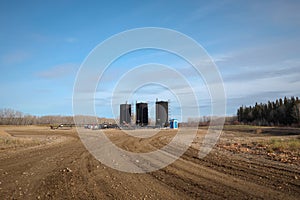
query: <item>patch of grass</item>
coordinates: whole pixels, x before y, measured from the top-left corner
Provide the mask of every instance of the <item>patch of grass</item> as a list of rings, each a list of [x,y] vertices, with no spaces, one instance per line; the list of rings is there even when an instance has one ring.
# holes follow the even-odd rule
[[[266,127],[261,126],[245,125],[225,125],[224,128],[224,130],[237,131],[245,132],[254,131],[258,129],[262,130],[262,129]]]
[[[19,147],[23,147],[36,146],[44,143],[41,141],[28,138],[20,138],[4,137],[0,137],[0,149],[6,149]]]
[[[272,139],[267,143],[268,147],[267,150],[268,152],[281,151],[299,151],[300,149],[300,138],[298,137],[299,138],[285,139],[287,140],[277,139]]]
[[[259,128],[259,126],[247,125],[225,125],[224,128],[227,129],[225,128],[232,129],[243,129],[247,130],[252,129],[250,130],[257,128]]]

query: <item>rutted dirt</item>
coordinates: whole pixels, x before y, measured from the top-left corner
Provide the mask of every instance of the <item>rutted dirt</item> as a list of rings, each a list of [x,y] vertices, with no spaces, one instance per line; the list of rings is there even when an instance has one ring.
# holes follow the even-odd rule
[[[229,151],[218,146],[203,159],[199,159],[197,149],[191,147],[184,155],[171,165],[155,172],[143,174],[135,174],[120,172],[103,165],[92,156],[85,148],[78,137],[75,129],[69,130],[50,130],[46,127],[35,129],[23,127],[7,130],[11,137],[26,138],[26,137],[53,138],[52,142],[25,148],[5,149],[0,152],[0,199],[230,199],[297,199],[300,195],[300,170],[298,165],[268,159],[264,156],[260,155]],[[106,133],[113,142],[122,148],[140,152],[144,148],[155,149],[170,141],[176,132],[165,130],[150,139],[136,139],[124,136],[119,130],[111,130]],[[197,137],[200,142],[205,133],[205,130],[199,130]],[[222,138],[227,138],[226,131]],[[237,140],[243,137],[238,135]]]

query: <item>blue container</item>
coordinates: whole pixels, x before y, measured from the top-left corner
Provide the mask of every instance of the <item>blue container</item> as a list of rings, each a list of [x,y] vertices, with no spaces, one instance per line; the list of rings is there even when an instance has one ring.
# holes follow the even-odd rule
[[[171,119],[170,122],[170,128],[173,129],[178,129],[178,120],[176,119]]]

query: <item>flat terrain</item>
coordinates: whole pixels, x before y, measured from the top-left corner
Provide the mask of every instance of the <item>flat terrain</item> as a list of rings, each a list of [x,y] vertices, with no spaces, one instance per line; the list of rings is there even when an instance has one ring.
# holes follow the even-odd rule
[[[117,171],[102,164],[91,155],[85,148],[77,134],[76,129],[52,130],[48,127],[28,126],[24,127],[2,126],[0,130],[0,199],[299,199],[300,193],[300,178],[299,129],[267,128],[253,128],[238,126],[226,127],[217,145],[204,159],[199,159],[197,148],[206,132],[205,128],[199,130],[193,144],[183,156],[169,166],[154,172],[143,174],[134,174]],[[160,148],[171,140],[176,131],[164,130],[148,139],[144,139],[126,136],[120,130],[109,130],[105,133],[116,145],[130,151],[145,152]]]

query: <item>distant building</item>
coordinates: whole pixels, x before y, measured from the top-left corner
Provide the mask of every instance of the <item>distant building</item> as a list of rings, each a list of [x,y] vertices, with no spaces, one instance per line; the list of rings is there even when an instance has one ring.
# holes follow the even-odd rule
[[[136,103],[136,125],[139,126],[147,126],[148,124],[148,104],[146,103]]]
[[[120,125],[124,125],[132,123],[131,122],[131,104],[127,104],[127,103],[125,104],[121,104],[120,107]]]
[[[169,126],[168,125],[168,101],[157,101],[156,99],[156,126],[165,127]]]

